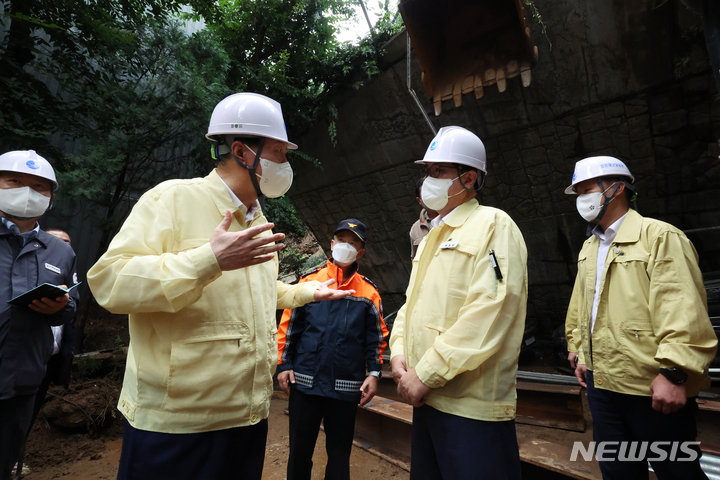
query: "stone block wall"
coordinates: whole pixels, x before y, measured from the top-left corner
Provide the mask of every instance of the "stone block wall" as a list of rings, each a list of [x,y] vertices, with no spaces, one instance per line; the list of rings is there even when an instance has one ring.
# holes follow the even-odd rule
[[[552,330],[563,322],[576,271],[575,261],[586,235],[586,225],[575,210],[574,198],[563,193],[571,178],[575,161],[587,156],[605,154],[624,159],[633,173],[640,193],[636,206],[641,214],[665,220],[685,230],[720,226],[720,104],[711,74],[699,60],[687,71],[677,72],[678,54],[702,59],[702,50],[692,47],[688,55],[673,48],[685,28],[700,23],[679,4],[655,10],[645,2],[554,2],[537,0],[554,46],[552,50],[534,26],[533,37],[540,47],[540,60],[533,72],[533,84],[524,90],[517,79],[509,80],[507,91],[501,94],[492,86],[480,100],[465,94],[460,109],[445,103],[441,116],[432,119],[436,127],[458,124],[477,133],[487,146],[489,171],[487,182],[480,194],[481,203],[506,210],[519,225],[528,247],[529,293],[528,322],[538,325],[538,336],[548,338]],[[367,82],[360,90],[336,98],[338,145],[332,145],[323,122],[300,138],[300,148],[321,161],[322,169],[296,162],[296,179],[289,195],[322,244],[328,244],[334,227],[341,218],[355,217],[367,223],[370,237],[361,269],[379,286],[388,313],[401,306],[410,271],[409,229],[419,213],[413,186],[422,173],[413,161],[422,157],[433,136],[405,87],[405,63],[403,57],[390,60],[382,74]],[[720,229],[689,234],[701,256],[701,267],[708,276],[720,274]],[[413,85],[429,114],[433,109],[423,94],[417,62],[413,62]],[[394,41],[405,42],[404,35]]]

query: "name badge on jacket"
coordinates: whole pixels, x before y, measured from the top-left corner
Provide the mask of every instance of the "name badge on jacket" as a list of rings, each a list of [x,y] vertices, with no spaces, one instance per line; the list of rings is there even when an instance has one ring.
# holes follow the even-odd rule
[[[60,268],[57,267],[48,263],[45,263],[45,267],[46,269],[58,274],[60,274],[62,273],[60,269]]]

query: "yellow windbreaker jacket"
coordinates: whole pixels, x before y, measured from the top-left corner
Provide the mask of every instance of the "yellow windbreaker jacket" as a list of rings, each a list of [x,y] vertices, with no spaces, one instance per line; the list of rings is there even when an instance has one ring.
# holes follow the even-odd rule
[[[318,281],[290,286],[277,281],[278,260],[233,271],[221,271],[208,241],[227,209],[234,213],[230,231],[247,229],[244,213],[234,205],[228,192],[215,170],[204,178],[164,182],[143,195],[105,253],[87,274],[88,282],[98,303],[112,312],[129,314],[130,343],[123,386],[118,407],[133,427],[144,430],[169,433],[194,433],[255,424],[268,416],[273,374],[277,365],[276,308],[297,308],[312,300]],[[265,224],[266,219],[258,212],[251,225]]]
[[[444,223],[432,229],[422,242],[414,259],[405,304],[400,310],[394,323],[390,343],[392,356],[404,355],[408,368],[415,368],[420,380],[432,389],[425,398],[428,404],[441,411],[468,418],[490,421],[510,420],[515,417],[517,364],[524,330],[527,295],[527,254],[523,237],[513,220],[504,211],[480,205],[473,199],[461,205],[446,218]],[[503,279],[499,281],[490,259],[490,250],[494,250]]]
[[[566,334],[570,352],[579,352],[579,362],[592,371],[596,387],[627,394],[650,396],[650,385],[662,368],[681,367],[689,376],[686,387],[689,398],[710,385],[708,366],[714,357],[717,347],[717,340],[708,317],[706,295],[695,249],[683,232],[665,222],[643,217],[631,209],[626,216],[608,253],[601,279],[598,311],[591,341],[589,332],[596,277],[599,240],[594,234],[585,242],[578,258],[578,272],[566,319]]]

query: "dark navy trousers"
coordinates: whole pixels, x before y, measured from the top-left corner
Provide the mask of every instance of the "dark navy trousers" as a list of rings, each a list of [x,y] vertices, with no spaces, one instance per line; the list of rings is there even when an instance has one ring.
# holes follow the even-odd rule
[[[427,405],[413,409],[411,464],[410,480],[521,480],[521,467],[514,420],[496,422],[476,420],[445,413]]]
[[[593,436],[597,446],[599,442],[651,442],[655,441],[676,442],[695,441],[697,435],[696,416],[698,409],[695,398],[688,398],[687,404],[675,413],[665,414],[652,409],[652,397],[624,394],[594,387],[592,372],[588,370],[586,379],[588,388],[587,395],[593,421]],[[700,451],[695,445],[692,449],[699,455],[696,461],[669,461],[672,445],[665,445],[661,447],[668,455],[668,460],[651,462],[653,469],[659,480],[708,480],[700,467],[699,460]],[[647,460],[631,461],[613,461],[599,461],[604,480],[640,480],[649,478]],[[612,449],[615,453],[604,452],[603,457],[618,458],[619,446]],[[640,448],[640,443],[633,447],[626,447],[624,455],[629,451],[636,454]],[[660,456],[652,452],[648,443],[646,459]],[[676,448],[676,458],[690,458],[678,448]]]
[[[19,453],[26,440],[29,427],[32,415],[35,395],[23,395],[4,400],[0,400],[0,480],[9,480],[12,469],[18,459]]]
[[[118,480],[176,480],[182,479],[205,480],[261,480],[264,461],[268,427],[267,418],[255,425],[200,433],[184,434],[173,434],[153,432],[136,429],[126,421],[124,427],[123,442],[118,476]]]
[[[310,480],[313,466],[312,460],[321,422],[323,422],[326,440],[326,452],[328,457],[324,479],[329,480],[350,480],[350,460],[354,435],[355,420],[358,407],[356,403],[322,396],[305,394],[292,386],[289,401],[289,455],[287,471],[287,480]]]

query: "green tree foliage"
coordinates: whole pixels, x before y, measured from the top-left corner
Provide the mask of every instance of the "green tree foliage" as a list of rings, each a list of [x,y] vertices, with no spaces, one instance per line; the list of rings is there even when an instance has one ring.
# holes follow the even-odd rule
[[[277,231],[298,236],[302,236],[307,233],[307,229],[304,223],[298,215],[297,211],[286,196],[274,199],[270,198],[266,199],[265,214],[269,221],[273,222]]]
[[[159,181],[170,178],[204,175],[212,166],[207,142],[204,136],[209,116],[216,103],[226,95],[225,75],[228,65],[227,56],[210,32],[199,32],[189,38],[177,25],[150,25],[136,30],[136,43],[110,42],[107,51],[98,51],[95,68],[99,73],[94,84],[78,84],[67,91],[72,107],[83,111],[85,127],[79,140],[83,148],[79,154],[67,154],[65,168],[60,173],[60,181],[69,197],[89,201],[104,208],[103,235],[99,248],[99,254],[107,247],[110,236],[118,227],[124,211],[116,215],[120,207],[127,204]]]
[[[350,17],[355,0],[221,0],[217,1],[190,0],[196,13],[189,17],[204,20],[209,28],[220,38],[230,58],[231,67],[228,73],[228,86],[234,91],[251,91],[267,95],[281,102],[289,133],[296,137],[323,117],[333,119],[336,112],[330,106],[330,95],[340,89],[357,86],[359,81],[378,72],[378,66],[382,53],[381,46],[401,27],[398,21],[390,21],[395,15],[389,11],[389,0],[383,4],[386,14],[378,24],[375,35],[364,40],[359,45],[341,44],[335,38],[335,24],[337,20]]]
[[[0,144],[4,149],[27,148],[29,144],[42,151],[52,150],[55,156],[60,156],[60,151],[53,149],[48,140],[49,134],[61,132],[66,133],[81,127],[82,113],[69,110],[66,103],[67,97],[60,94],[68,84],[91,83],[104,74],[95,68],[95,60],[108,44],[131,43],[136,39],[135,32],[152,21],[164,21],[176,14],[182,4],[175,0],[135,0],[127,1],[105,0],[5,0],[0,7],[1,16],[0,21]]]

